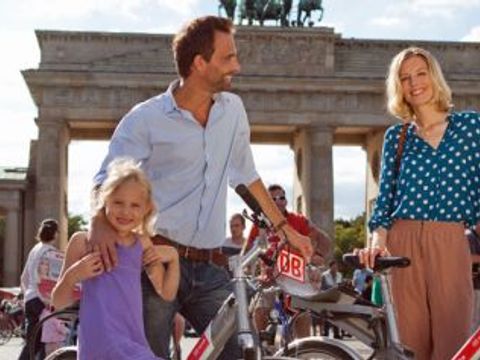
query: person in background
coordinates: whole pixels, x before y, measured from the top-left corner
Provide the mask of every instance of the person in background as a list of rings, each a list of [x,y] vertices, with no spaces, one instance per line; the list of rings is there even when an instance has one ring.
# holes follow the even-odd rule
[[[322,265],[325,257],[329,256],[331,243],[328,235],[320,229],[303,215],[287,211],[287,201],[284,188],[278,184],[273,184],[268,187],[268,191],[275,204],[292,228],[296,230],[301,234],[309,237],[314,245],[315,252],[311,262],[317,265]],[[274,306],[275,297],[274,293],[267,293],[262,295],[256,305],[254,313],[254,318],[256,326],[259,331],[265,330],[268,324],[268,317],[270,312]],[[297,318],[294,328],[296,338],[310,336],[311,322],[311,318],[307,313]],[[252,246],[259,233],[258,227],[254,225],[251,230],[248,239],[248,247]],[[264,266],[261,266],[261,273],[260,277],[261,281],[270,281],[271,275]],[[268,238],[269,244],[276,244],[280,241],[279,237],[274,234],[269,234]]]
[[[367,275],[367,276],[365,279],[363,290],[361,294],[362,298],[370,302],[372,301],[372,296],[373,280],[373,276],[371,275]]]
[[[343,277],[342,273],[338,271],[338,266],[336,260],[331,260],[329,263],[329,269],[325,271],[322,275],[321,280],[321,290],[327,290],[338,285],[343,281]],[[334,329],[333,330],[335,340],[341,338],[340,332],[337,326],[332,325],[327,319],[324,324],[322,336],[329,337],[330,328]]]
[[[58,236],[58,224],[56,220],[52,219],[44,219],[40,225],[37,232],[36,238],[38,242],[30,251],[20,280],[21,288],[24,295],[26,326],[26,341],[18,360],[29,360],[29,346],[35,340],[35,354],[41,358],[45,357],[45,350],[41,340],[41,329],[36,339],[33,339],[33,330],[35,326],[39,321],[40,316],[46,305],[41,298],[38,287],[39,279],[38,270],[44,266],[40,267],[40,262],[44,261],[44,256],[48,251],[57,249],[53,244],[56,240]]]
[[[364,268],[359,269],[355,269],[355,270],[352,277],[352,284],[354,288],[357,293],[362,294],[364,289],[366,285],[365,283],[368,276],[370,276],[371,277],[373,273],[372,270],[364,267]]]
[[[44,344],[46,357],[60,347],[61,347],[65,340],[68,333],[68,329],[63,321],[55,317],[53,317],[43,322],[42,327],[41,342]],[[41,312],[40,320],[42,320],[46,317],[52,313],[46,308]]]
[[[450,359],[469,337],[471,327],[473,300],[470,253],[464,232],[466,227],[480,227],[480,117],[477,112],[469,111],[462,112],[452,111],[451,91],[445,80],[438,62],[429,51],[417,47],[410,47],[399,52],[392,60],[386,82],[389,112],[403,122],[392,126],[385,133],[378,198],[369,223],[372,239],[370,246],[359,251],[361,262],[372,268],[377,255],[405,256],[411,259],[411,265],[403,269],[393,269],[391,283],[401,341],[415,352],[415,360],[437,360]]]
[[[229,256],[239,254],[245,242],[245,238],[243,233],[245,229],[245,218],[241,214],[237,213],[231,216],[229,224],[230,226],[230,232],[231,236],[227,237],[222,249],[223,253]]]
[[[133,160],[119,158],[108,166],[107,177],[99,189],[94,211],[97,215],[102,214],[110,226],[117,232],[116,241],[119,266],[106,273],[97,248],[90,249],[86,232],[76,232],[69,241],[60,278],[52,293],[52,305],[56,308],[62,308],[73,303],[75,285],[81,281],[82,288],[79,318],[79,350],[78,359],[83,360],[125,360],[134,359],[149,360],[158,359],[150,349],[145,336],[142,313],[141,286],[141,272],[143,267],[158,296],[170,302],[176,297],[179,280],[179,264],[178,255],[174,247],[163,245],[153,245],[150,238],[151,228],[155,213],[151,185],[140,167]]]

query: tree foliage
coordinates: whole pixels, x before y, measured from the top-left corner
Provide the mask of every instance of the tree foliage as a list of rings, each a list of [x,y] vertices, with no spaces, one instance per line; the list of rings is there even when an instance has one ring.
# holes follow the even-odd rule
[[[351,252],[356,248],[361,248],[365,246],[366,236],[366,230],[365,213],[351,220],[339,219],[335,220],[335,233],[334,256],[338,263],[342,264],[342,255]]]
[[[78,214],[70,214],[69,212],[68,217],[68,238],[70,238],[73,234],[74,233],[78,231],[83,231],[87,229],[87,224],[88,224],[87,220],[85,220],[83,216]]]

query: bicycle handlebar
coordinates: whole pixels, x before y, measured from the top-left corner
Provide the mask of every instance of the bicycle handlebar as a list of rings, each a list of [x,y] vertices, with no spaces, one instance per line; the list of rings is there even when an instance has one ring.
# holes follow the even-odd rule
[[[380,271],[392,267],[404,268],[409,266],[411,262],[409,258],[405,257],[393,256],[389,256],[381,257],[377,256],[375,260],[375,265],[373,269],[375,271]],[[359,255],[354,254],[350,253],[343,255],[343,262],[351,267],[356,268],[362,268],[365,266],[360,263]]]
[[[255,214],[259,215],[263,213],[263,212],[260,206],[257,201],[253,196],[248,189],[244,184],[239,184],[235,189],[235,191],[250,208]]]

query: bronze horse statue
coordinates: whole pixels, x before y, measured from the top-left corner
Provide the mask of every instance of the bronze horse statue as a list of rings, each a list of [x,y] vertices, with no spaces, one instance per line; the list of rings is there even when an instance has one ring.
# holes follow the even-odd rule
[[[318,21],[322,21],[324,10],[322,6],[322,0],[299,0],[298,4],[297,21],[297,26],[303,26],[307,18],[309,19],[309,26],[313,26],[314,21],[311,20],[311,15],[312,11],[320,10],[320,15]],[[305,15],[302,21],[302,13],[305,12]]]
[[[221,8],[223,8],[224,9],[226,13],[228,18],[229,18],[233,21],[235,17],[235,10],[237,5],[237,1],[235,0],[220,0],[219,2],[218,11],[220,16]]]
[[[280,20],[281,26],[289,26],[289,14],[292,7],[292,0],[241,0],[240,7],[239,24],[242,24],[244,18],[248,19],[248,25],[252,25],[254,20],[258,21],[263,26],[265,20],[273,20],[277,21]]]

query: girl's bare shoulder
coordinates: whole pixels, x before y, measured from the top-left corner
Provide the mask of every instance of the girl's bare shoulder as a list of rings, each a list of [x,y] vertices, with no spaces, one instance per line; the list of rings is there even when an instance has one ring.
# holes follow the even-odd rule
[[[72,253],[80,257],[84,255],[88,252],[88,233],[85,231],[80,231],[75,233],[74,233],[71,237],[67,245],[67,253]]]

